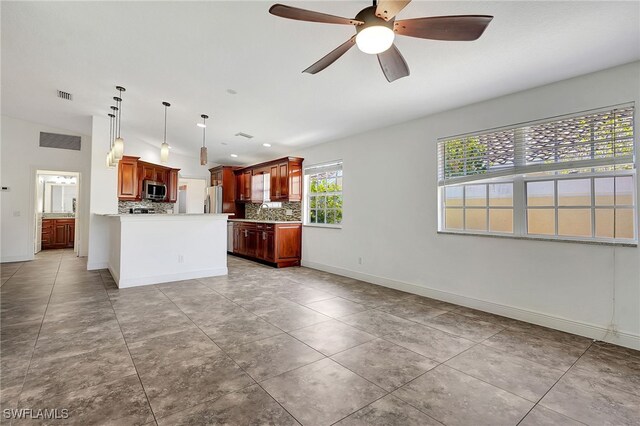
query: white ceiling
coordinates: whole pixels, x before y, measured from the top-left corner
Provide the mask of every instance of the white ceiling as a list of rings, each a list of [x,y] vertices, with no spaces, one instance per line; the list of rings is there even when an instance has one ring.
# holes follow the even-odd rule
[[[297,148],[380,127],[640,59],[640,2],[572,1],[437,2],[415,0],[400,13],[398,19],[454,14],[489,14],[495,17],[483,36],[475,42],[438,42],[398,36],[396,43],[410,66],[411,75],[393,83],[387,83],[375,58],[354,48],[330,67],[317,75],[301,74],[303,70],[353,35],[353,27],[292,21],[268,15],[269,1],[199,2],[1,2],[2,65],[2,114],[89,134],[91,115],[107,115],[116,84],[125,86],[122,133],[125,138],[134,136],[159,147],[163,132],[163,100],[169,101],[168,140],[175,151],[197,157],[203,133],[196,125],[202,112],[210,115],[207,137],[211,160],[229,164],[254,162],[296,152]],[[371,3],[364,1],[287,1],[289,5],[350,17]],[[56,98],[57,88],[74,94],[72,103]],[[233,136],[239,131],[255,135],[251,141]],[[227,94],[227,89],[237,90],[237,95]],[[272,143],[273,148],[264,148],[261,143]],[[235,160],[228,157],[233,152],[240,156]]]

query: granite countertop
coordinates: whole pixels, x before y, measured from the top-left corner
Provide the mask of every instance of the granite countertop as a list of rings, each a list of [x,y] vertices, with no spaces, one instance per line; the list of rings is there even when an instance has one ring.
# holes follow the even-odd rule
[[[227,221],[234,222],[242,222],[255,223],[276,224],[300,224],[303,222],[299,221],[286,221],[268,220],[246,219],[230,219]]]
[[[51,215],[43,216],[42,219],[75,219],[75,216],[70,216],[62,214],[61,215],[49,214]]]

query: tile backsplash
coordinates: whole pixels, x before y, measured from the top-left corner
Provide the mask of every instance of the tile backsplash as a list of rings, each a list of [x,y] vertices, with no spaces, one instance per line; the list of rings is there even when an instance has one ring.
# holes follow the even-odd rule
[[[267,216],[269,220],[288,221],[301,221],[302,219],[301,202],[283,202],[281,208],[270,208],[261,214],[261,217],[258,217],[258,211],[261,204],[253,203],[247,203],[245,206],[245,217],[248,219],[265,219]],[[287,215],[287,210],[291,210],[292,215]]]
[[[173,210],[174,214],[176,207],[174,203],[157,202],[153,202],[148,200],[142,200],[140,201],[118,201],[118,214],[129,214],[131,208],[149,208],[154,209],[156,214],[166,214],[169,210]]]

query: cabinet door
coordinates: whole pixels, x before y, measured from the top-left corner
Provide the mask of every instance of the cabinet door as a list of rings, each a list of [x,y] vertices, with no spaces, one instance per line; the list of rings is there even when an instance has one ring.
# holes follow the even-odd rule
[[[270,167],[270,200],[275,201],[279,200],[281,196],[280,185],[280,181],[278,173],[279,169],[278,165],[274,165]]]
[[[247,233],[247,246],[246,250],[247,250],[245,254],[252,257],[257,257],[258,247],[258,231],[255,229],[249,229]]]
[[[240,253],[241,236],[240,225],[236,223],[234,223],[233,230],[233,252],[236,253]]]
[[[250,170],[248,171],[243,172],[243,192],[242,190],[243,196],[242,200],[251,200],[251,196],[252,194],[251,187],[252,171]]]
[[[64,223],[60,223],[56,222],[53,228],[53,238],[52,245],[57,248],[61,248],[66,247],[68,238],[68,225]]]
[[[292,259],[299,259],[301,256],[301,225],[297,224],[293,225],[278,225],[275,232],[277,233],[276,240],[277,244],[276,251],[277,260]]]
[[[242,173],[238,173],[234,175],[235,183],[235,200],[238,201],[243,201],[244,199],[244,174]]]
[[[270,262],[275,262],[275,233],[266,231],[265,230],[263,238],[263,259]]]
[[[74,247],[75,237],[75,223],[71,224],[67,224],[66,226],[68,227],[67,234],[67,247],[72,248]]]
[[[175,203],[177,201],[178,187],[178,169],[172,169],[168,172],[167,193],[167,202],[171,203]]]
[[[139,197],[138,190],[138,173],[137,160],[121,159],[118,165],[118,198],[122,200],[134,200]]]
[[[278,165],[279,190],[280,188],[280,198],[287,199],[289,195],[289,170],[288,163],[282,163]]]
[[[301,201],[302,199],[303,184],[302,163],[301,161],[293,161],[289,163],[288,172],[288,180],[287,195],[288,201]]]
[[[168,172],[166,169],[160,168],[155,168],[154,171],[154,179],[155,181],[167,184],[168,182],[168,175],[167,177]]]
[[[155,181],[156,179],[155,167],[149,164],[143,164],[142,169],[141,167],[142,173],[142,180],[148,180]]]

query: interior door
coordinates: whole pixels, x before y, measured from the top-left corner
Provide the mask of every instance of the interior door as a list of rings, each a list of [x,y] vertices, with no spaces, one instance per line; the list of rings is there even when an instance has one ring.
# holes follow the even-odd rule
[[[41,212],[37,212],[36,214],[35,233],[34,237],[35,247],[35,251],[34,249],[35,254],[39,253],[42,249],[42,216],[43,216]]]

